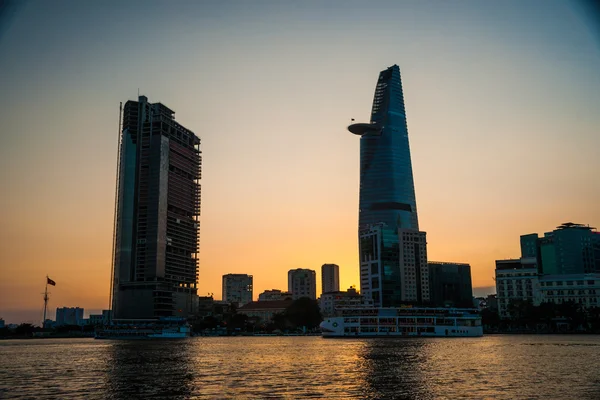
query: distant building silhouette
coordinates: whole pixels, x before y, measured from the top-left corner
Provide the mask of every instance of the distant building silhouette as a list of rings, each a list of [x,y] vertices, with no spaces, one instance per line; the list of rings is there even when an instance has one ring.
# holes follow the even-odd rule
[[[539,299],[537,295],[537,289],[539,285],[539,280],[537,268],[537,264],[535,258],[522,258],[520,259],[496,260],[496,264],[495,277],[497,289],[498,312],[501,318],[509,318],[509,305],[515,301],[528,301],[535,305],[539,304]]]
[[[471,268],[469,264],[442,262],[432,262],[428,262],[431,300],[431,305],[439,307],[459,307],[468,308],[473,307],[473,296],[471,276]]]
[[[103,315],[101,314],[90,314],[89,317],[88,323],[91,325],[96,326],[100,326],[105,324]]]
[[[77,307],[63,307],[56,309],[56,326],[71,325],[82,325],[84,321],[84,309]]]
[[[292,293],[288,292],[282,292],[281,290],[277,289],[273,289],[269,290],[265,290],[264,292],[260,293],[258,297],[258,301],[279,301],[283,300],[292,299]]]
[[[366,299],[361,294],[357,292],[355,288],[353,287],[347,289],[347,291],[337,291],[322,293],[319,302],[322,315],[326,317],[337,315],[338,311],[343,308],[357,309],[357,308],[373,306],[371,299]]]
[[[198,244],[200,206],[200,172],[201,164],[200,139],[192,132],[175,121],[174,111],[160,103],[149,103],[145,96],[140,96],[138,101],[128,101],[124,106],[120,140],[118,182],[115,227],[114,273],[112,285],[112,308],[114,319],[153,318],[168,316],[189,316],[197,302]]]
[[[536,234],[521,235],[521,257],[533,257],[537,259],[538,270],[542,274],[579,274],[600,272],[600,233],[596,231],[592,227],[580,224],[564,223],[551,232],[547,232],[541,238]]]
[[[227,274],[222,276],[222,300],[230,303],[234,303],[241,306],[253,301],[253,276],[245,274]]]
[[[600,232],[589,226],[569,222],[558,226],[554,231],[545,233],[542,238],[535,234],[521,235],[520,240],[522,258],[510,260],[497,260],[495,273],[498,308],[498,312],[501,318],[510,318],[511,303],[528,302],[536,306],[545,303],[560,304],[570,302],[577,304],[582,310],[600,306]]]
[[[291,292],[294,300],[298,299],[302,297],[307,297],[316,301],[316,273],[314,270],[306,269],[295,269],[288,272],[288,291]]]
[[[241,307],[237,311],[238,313],[246,315],[249,317],[254,317],[259,318],[262,322],[267,322],[272,320],[274,315],[283,313],[287,307],[288,307],[292,304],[292,300],[279,300],[277,301],[261,301],[251,302]]]
[[[376,306],[397,306],[403,303],[429,303],[429,287],[425,232],[419,231],[416,201],[403,93],[399,67],[394,65],[379,74],[372,107],[370,123],[356,123],[349,126],[349,131],[360,136],[359,250],[361,293],[368,298],[372,298]]]
[[[339,276],[339,266],[335,264],[325,264],[321,266],[322,284],[322,293],[335,292],[339,291],[340,287]]]

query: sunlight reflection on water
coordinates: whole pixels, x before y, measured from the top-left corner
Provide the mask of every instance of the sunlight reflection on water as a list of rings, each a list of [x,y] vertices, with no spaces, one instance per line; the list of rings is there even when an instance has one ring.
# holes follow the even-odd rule
[[[75,398],[98,399],[158,398],[174,399],[205,398],[266,398],[281,399],[312,398],[388,398],[453,399],[457,398],[530,399],[540,398],[563,399],[600,399],[600,336],[499,336],[479,338],[433,339],[324,339],[317,337],[282,337],[194,338],[178,341],[101,341],[89,339],[0,340],[0,398]]]

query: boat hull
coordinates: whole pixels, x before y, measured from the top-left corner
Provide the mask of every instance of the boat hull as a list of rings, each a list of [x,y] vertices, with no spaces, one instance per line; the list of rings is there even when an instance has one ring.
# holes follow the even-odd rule
[[[168,328],[154,328],[150,329],[146,328],[136,329],[115,327],[100,329],[95,332],[95,339],[114,340],[126,340],[163,339],[183,339],[191,337],[191,329],[187,326],[180,326],[182,327]]]
[[[322,332],[322,338],[364,338],[407,337],[405,338],[412,337],[479,337],[483,336],[483,331],[481,327],[479,328],[472,328],[457,330],[449,329],[447,334],[445,329],[432,332],[355,332],[351,333],[343,332]]]
[[[417,308],[411,309],[374,309],[362,308],[356,314],[347,312],[342,316],[327,318],[321,324],[322,337],[327,338],[408,337],[483,337],[483,328],[481,324],[481,318],[479,314],[470,310],[457,310]]]

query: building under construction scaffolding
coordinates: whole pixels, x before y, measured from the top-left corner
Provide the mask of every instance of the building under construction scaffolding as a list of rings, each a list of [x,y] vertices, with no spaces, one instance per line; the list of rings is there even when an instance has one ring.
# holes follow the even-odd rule
[[[172,316],[186,317],[193,312],[197,294],[199,234],[201,160],[200,139],[192,132],[175,121],[174,111],[160,103],[149,103],[145,96],[140,96],[138,101],[128,101],[122,111],[122,121],[119,128],[120,133],[115,212],[114,247],[114,263],[111,286],[112,307],[114,319],[144,319]]]

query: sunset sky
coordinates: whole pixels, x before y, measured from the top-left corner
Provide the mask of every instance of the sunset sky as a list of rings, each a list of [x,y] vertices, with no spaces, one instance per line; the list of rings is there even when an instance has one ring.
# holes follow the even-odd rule
[[[119,103],[144,95],[175,110],[177,121],[201,137],[203,156],[199,294],[221,298],[221,275],[228,273],[246,273],[254,275],[254,297],[267,288],[287,289],[287,270],[294,268],[316,269],[320,293],[320,267],[324,262],[340,264],[342,289],[359,284],[357,230],[359,174],[359,139],[345,130],[351,118],[368,122],[378,72],[394,64],[401,66],[420,225],[427,232],[429,260],[471,263],[474,288],[493,287],[494,260],[519,256],[519,234],[550,231],[565,221],[600,226],[600,39],[598,24],[578,1],[477,1],[237,1],[233,2],[183,1],[46,1],[8,2],[0,13],[0,316],[10,322],[41,322],[45,275],[58,282],[51,290],[50,318],[56,307],[77,306],[93,311],[108,307]]]

